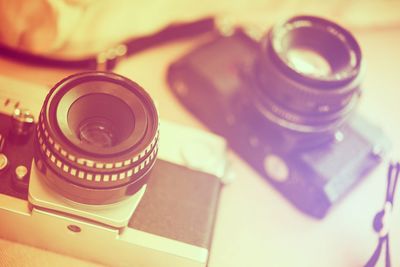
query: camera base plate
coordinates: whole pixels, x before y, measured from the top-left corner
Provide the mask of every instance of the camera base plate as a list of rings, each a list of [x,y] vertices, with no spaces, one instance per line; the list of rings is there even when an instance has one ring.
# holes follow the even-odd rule
[[[0,228],[0,237],[64,254],[111,266],[153,266],[202,267],[206,266],[208,255],[208,249],[195,246],[135,229],[126,227],[122,230],[98,224],[74,217],[37,207],[32,207],[28,201],[0,194],[0,220],[3,224]]]

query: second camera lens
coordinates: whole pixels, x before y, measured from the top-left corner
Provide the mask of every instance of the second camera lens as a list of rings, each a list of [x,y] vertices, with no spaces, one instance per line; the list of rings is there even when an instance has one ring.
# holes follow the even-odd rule
[[[295,17],[273,27],[261,43],[261,51],[254,70],[257,82],[255,94],[256,105],[262,113],[275,123],[284,128],[301,133],[317,133],[334,131],[349,115],[357,102],[360,91],[361,59],[361,50],[355,39],[348,31],[334,23],[324,19],[310,16]]]

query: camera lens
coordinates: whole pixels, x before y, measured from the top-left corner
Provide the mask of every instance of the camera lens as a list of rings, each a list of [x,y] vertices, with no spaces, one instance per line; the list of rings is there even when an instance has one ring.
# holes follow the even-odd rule
[[[347,30],[332,22],[321,18],[309,16],[297,16],[273,27],[261,42],[261,51],[255,66],[257,84],[255,94],[255,102],[258,110],[271,121],[280,126],[298,133],[321,133],[333,131],[339,127],[352,111],[360,95],[361,51],[359,46],[355,39]]]
[[[124,77],[115,74],[102,72],[89,72],[70,76],[58,83],[48,94],[41,111],[36,133],[36,141],[35,160],[39,170],[44,174],[43,178],[49,185],[66,198],[76,202],[94,205],[103,205],[118,202],[138,191],[146,182],[157,155],[158,135],[158,118],[157,111],[153,102],[149,96],[140,86]]]

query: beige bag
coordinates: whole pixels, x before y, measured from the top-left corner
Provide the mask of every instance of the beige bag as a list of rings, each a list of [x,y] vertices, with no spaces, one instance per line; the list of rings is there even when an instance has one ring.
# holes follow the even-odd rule
[[[273,23],[282,18],[296,14],[309,14],[321,16],[334,20],[348,28],[361,27],[378,27],[392,25],[400,25],[400,2],[393,0],[384,1],[342,0],[331,1],[309,0],[291,0],[287,1],[271,0],[222,0],[218,1],[210,0],[199,1],[181,0],[55,0],[0,0],[0,42],[12,47],[40,54],[58,54],[79,56],[85,54],[101,51],[114,44],[133,36],[140,36],[153,33],[171,23],[195,20],[205,16],[215,15],[220,18],[228,18],[235,23],[242,24],[256,24],[265,30]]]

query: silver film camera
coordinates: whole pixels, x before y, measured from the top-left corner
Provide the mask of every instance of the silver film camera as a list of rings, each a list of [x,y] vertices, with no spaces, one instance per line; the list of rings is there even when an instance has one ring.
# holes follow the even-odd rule
[[[223,139],[211,134],[166,122],[159,123],[158,113],[152,99],[140,86],[126,78],[115,74],[102,72],[88,72],[70,76],[59,82],[48,92],[42,88],[0,77],[0,225],[0,237],[104,264],[115,266],[206,266],[221,186],[221,180],[226,170],[226,146]]]

